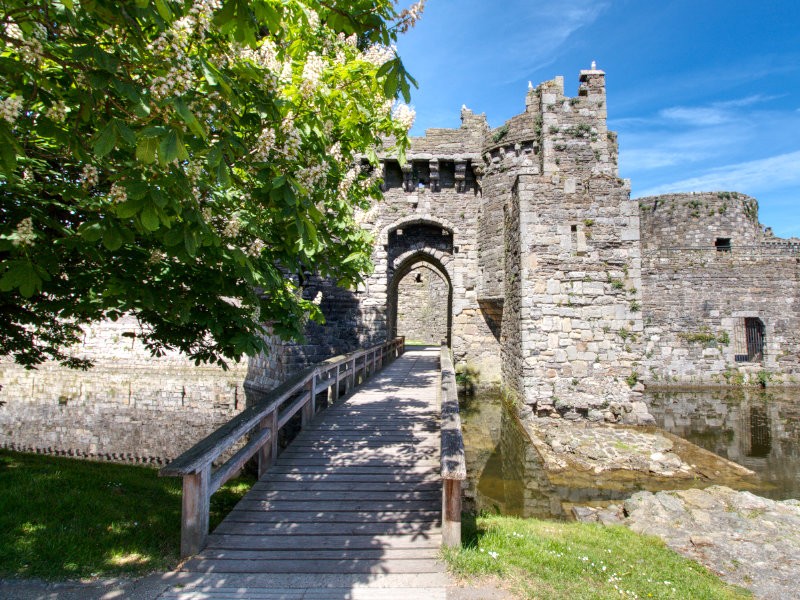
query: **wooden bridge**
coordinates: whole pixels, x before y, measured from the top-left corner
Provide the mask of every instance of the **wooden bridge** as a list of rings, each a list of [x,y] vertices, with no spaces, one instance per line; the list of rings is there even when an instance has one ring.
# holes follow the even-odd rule
[[[184,477],[181,553],[189,559],[169,578],[174,587],[161,598],[382,598],[444,598],[447,578],[439,557],[441,545],[460,545],[461,482],[466,476],[453,368],[447,347],[405,350],[402,337],[393,341],[319,364],[295,376],[163,469],[160,474]],[[208,498],[254,454],[259,458],[260,479],[213,533],[208,534]],[[279,429],[299,424],[303,429],[281,453],[278,449]],[[250,439],[220,467],[212,466],[226,451]]]

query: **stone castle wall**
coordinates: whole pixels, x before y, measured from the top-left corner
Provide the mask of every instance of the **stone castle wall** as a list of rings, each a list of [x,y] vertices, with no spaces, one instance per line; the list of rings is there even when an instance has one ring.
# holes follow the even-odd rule
[[[401,334],[424,341],[449,340],[458,363],[470,363],[479,371],[481,384],[501,382],[526,413],[582,418],[600,415],[629,419],[644,383],[651,384],[800,383],[800,293],[798,289],[800,241],[775,239],[759,225],[756,200],[735,193],[675,194],[630,201],[630,184],[618,177],[616,135],[606,127],[605,73],[592,69],[581,72],[577,97],[566,97],[561,76],[528,90],[523,112],[491,131],[484,116],[462,107],[459,129],[429,129],[424,137],[413,138],[404,164],[387,154],[381,157],[384,197],[361,220],[374,237],[373,272],[357,290],[344,290],[317,279],[304,282],[304,298],[320,297],[326,324],[309,323],[302,343],[270,341],[271,351],[227,371],[199,368],[176,354],[153,360],[135,336],[135,322],[103,323],[89,330],[78,352],[97,359],[97,367],[85,375],[47,364],[32,373],[5,362],[0,369],[0,444],[71,450],[95,455],[174,456],[178,450],[244,407],[254,392],[270,389],[298,368]],[[182,441],[152,432],[115,447],[98,432],[144,430],[144,422],[168,424],[181,417],[186,424]],[[764,350],[757,360],[741,361],[746,330],[757,319],[763,324]]]
[[[37,369],[27,370],[6,360],[0,366],[0,446],[31,451],[146,463],[168,461],[190,447],[243,409],[247,402],[243,385],[248,369],[247,362],[233,364],[227,372],[218,367],[198,366],[177,352],[154,359],[135,335],[138,329],[134,319],[124,318],[114,322],[105,322],[87,328],[84,342],[71,349],[74,355],[94,360],[95,366],[87,371],[77,371],[46,362]],[[270,360],[265,358],[264,381],[268,378],[266,370],[272,371]]]
[[[643,311],[646,343],[642,377],[649,386],[680,385],[732,385],[764,382],[770,385],[800,384],[800,275],[800,241],[781,240],[765,234],[758,221],[757,202],[752,198],[736,193],[718,192],[701,194],[676,194],[640,199],[639,204],[642,222],[643,274]],[[760,320],[764,326],[764,353],[756,360],[745,360],[747,318]]]

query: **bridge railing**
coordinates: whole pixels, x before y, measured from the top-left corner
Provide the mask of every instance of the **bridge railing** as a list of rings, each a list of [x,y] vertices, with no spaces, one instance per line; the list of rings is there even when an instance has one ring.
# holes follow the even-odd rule
[[[466,467],[464,446],[461,426],[455,374],[448,346],[443,341],[440,353],[441,387],[441,446],[440,450],[441,466],[441,475],[443,482],[442,505],[442,544],[447,547],[459,547],[461,542],[462,481],[466,479]]]
[[[316,399],[319,394],[332,388],[332,400],[338,400],[342,382],[345,386],[344,395],[350,394],[355,387],[388,362],[405,352],[405,338],[399,337],[390,341],[328,360],[307,368],[272,390],[268,391],[259,403],[249,407],[161,469],[159,476],[183,476],[181,539],[181,557],[188,557],[200,551],[206,544],[209,525],[209,502],[211,495],[239,471],[250,458],[257,454],[259,478],[268,468],[278,455],[278,433],[296,413],[301,412],[301,427],[305,427],[317,412]],[[245,438],[247,442],[220,466],[214,468],[214,462]]]

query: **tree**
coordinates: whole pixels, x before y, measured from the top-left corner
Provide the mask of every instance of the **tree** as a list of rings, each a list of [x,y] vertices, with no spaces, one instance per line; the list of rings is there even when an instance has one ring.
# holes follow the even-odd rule
[[[306,318],[321,319],[320,309],[298,292],[304,274],[313,273],[352,287],[369,270],[370,240],[355,218],[379,193],[379,177],[360,165],[362,156],[377,164],[376,151],[384,139],[396,140],[397,152],[403,154],[414,113],[396,98],[408,95],[411,80],[391,43],[420,16],[422,2],[398,14],[391,0],[67,0],[53,1],[3,0],[0,60],[0,353],[30,367],[52,358],[70,366],[87,367],[63,350],[81,336],[81,324],[131,313],[140,320],[142,340],[155,355],[177,348],[198,362],[220,363],[266,349],[263,335],[299,336]]]

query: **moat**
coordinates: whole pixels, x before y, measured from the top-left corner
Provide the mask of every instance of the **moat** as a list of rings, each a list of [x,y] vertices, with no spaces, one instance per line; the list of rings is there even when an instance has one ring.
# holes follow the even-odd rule
[[[666,477],[620,469],[600,473],[576,469],[547,474],[541,454],[531,442],[530,435],[509,408],[504,406],[497,392],[481,391],[474,396],[462,396],[462,420],[470,481],[466,494],[468,507],[476,510],[530,517],[569,517],[571,506],[585,504],[602,504],[623,499],[640,490],[655,491],[722,484],[737,489],[747,489],[759,495],[775,499],[800,498],[800,395],[797,390],[738,390],[671,391],[646,393],[645,399],[660,429],[650,427],[649,431],[671,440],[677,453],[694,468],[692,477]],[[623,449],[634,431],[619,428],[613,445]],[[755,472],[752,476],[716,457],[729,460]]]

